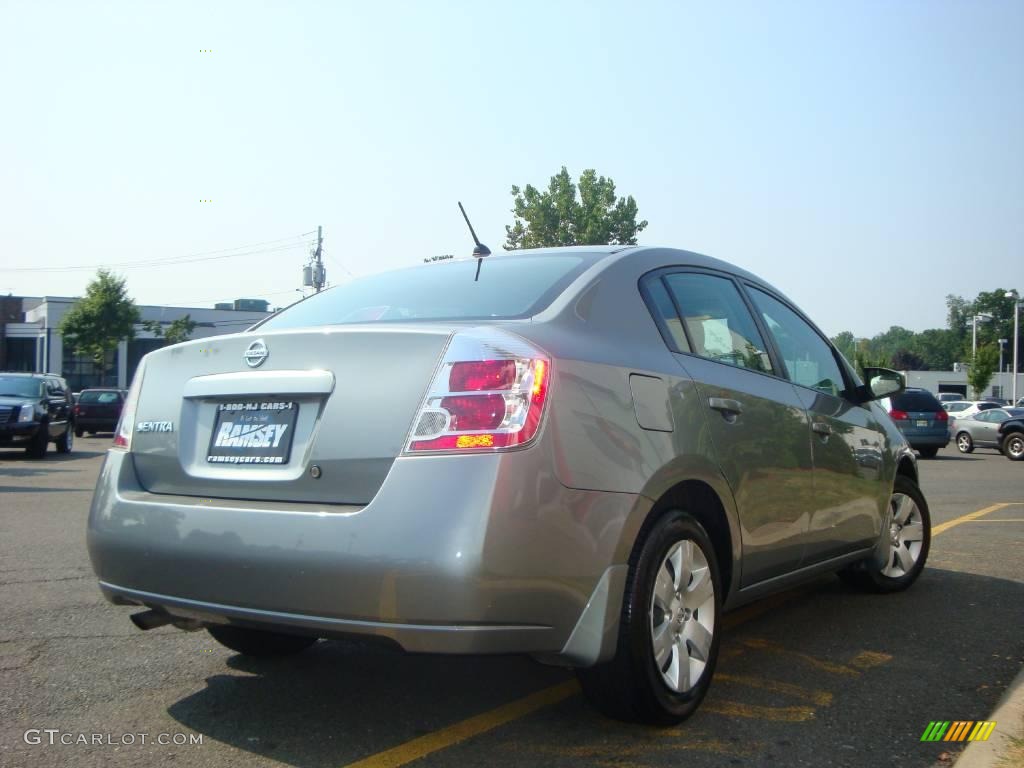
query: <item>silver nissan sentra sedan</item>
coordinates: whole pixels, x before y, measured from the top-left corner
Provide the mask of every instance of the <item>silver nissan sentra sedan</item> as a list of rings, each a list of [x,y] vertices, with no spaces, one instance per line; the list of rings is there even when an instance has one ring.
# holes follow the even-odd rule
[[[711,683],[725,610],[823,572],[836,572],[850,584],[882,593],[904,589],[919,576],[929,551],[930,520],[913,453],[877,400],[902,390],[902,376],[886,369],[868,369],[865,383],[826,338],[785,296],[755,276],[721,261],[681,250],[643,247],[582,247],[518,252],[428,264],[353,280],[295,304],[243,333],[188,342],[150,353],[139,366],[96,488],[88,525],[88,547],[103,592],[113,603],[146,607],[132,617],[138,627],[204,628],[229,649],[256,656],[295,653],[324,637],[375,636],[417,653],[518,653],[576,669],[588,698],[609,716],[660,724],[677,723],[696,709]]]

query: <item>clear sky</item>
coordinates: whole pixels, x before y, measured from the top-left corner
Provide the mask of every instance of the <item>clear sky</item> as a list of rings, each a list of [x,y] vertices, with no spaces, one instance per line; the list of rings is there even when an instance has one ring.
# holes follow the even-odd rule
[[[1019,0],[722,3],[574,2],[166,2],[0,2],[0,293],[70,295],[82,292],[92,270],[42,271],[46,268],[159,260],[235,248],[246,256],[119,270],[137,302],[202,306],[243,296],[264,296],[277,306],[297,299],[309,233],[323,224],[330,281],[472,249],[455,201],[464,201],[482,240],[497,251],[511,218],[511,184],[543,185],[564,163],[574,176],[590,166],[615,179],[620,193],[634,195],[649,226],[639,241],[700,251],[751,269],[793,297],[829,335],[845,329],[868,336],[897,324],[916,330],[945,324],[944,295],[1024,286],[1024,3]]]

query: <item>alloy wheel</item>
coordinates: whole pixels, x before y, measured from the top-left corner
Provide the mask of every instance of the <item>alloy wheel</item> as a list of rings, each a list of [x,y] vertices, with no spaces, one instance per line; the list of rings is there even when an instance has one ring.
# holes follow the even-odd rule
[[[1024,438],[1019,435],[1013,435],[1006,441],[1006,452],[1011,459],[1020,460],[1024,457]]]
[[[650,633],[655,662],[664,683],[673,691],[681,693],[691,690],[698,682],[708,662],[712,646],[715,618],[714,586],[707,558],[699,546],[689,539],[683,539],[673,544],[658,569],[650,605]]]
[[[972,446],[972,441],[969,435],[965,433],[960,433],[957,437],[957,446],[961,453],[969,453]]]
[[[890,549],[888,559],[881,571],[882,575],[892,578],[899,578],[909,573],[921,554],[924,530],[921,512],[913,498],[903,493],[893,493],[890,504],[892,514],[889,531]]]

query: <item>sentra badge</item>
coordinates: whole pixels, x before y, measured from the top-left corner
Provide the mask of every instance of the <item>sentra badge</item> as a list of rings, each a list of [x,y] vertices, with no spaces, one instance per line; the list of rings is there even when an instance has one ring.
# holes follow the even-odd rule
[[[142,433],[154,432],[161,433],[169,433],[174,431],[174,425],[172,421],[142,421],[137,423],[136,431]]]
[[[243,357],[248,366],[255,368],[260,366],[266,360],[269,355],[269,351],[264,341],[260,339],[253,342],[249,345],[244,353]]]

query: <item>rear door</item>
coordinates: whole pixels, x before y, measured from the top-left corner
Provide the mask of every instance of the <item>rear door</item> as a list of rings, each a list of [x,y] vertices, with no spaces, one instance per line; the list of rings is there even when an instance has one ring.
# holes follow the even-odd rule
[[[735,281],[727,275],[699,270],[668,272],[654,279],[662,280],[677,308],[688,351],[675,353],[678,361],[695,382],[708,411],[708,421],[716,459],[732,491],[740,519],[743,556],[742,587],[797,569],[801,560],[814,493],[808,415],[792,384],[781,377],[772,360],[752,314]]]
[[[51,438],[56,438],[62,435],[66,428],[70,410],[68,404],[69,394],[62,386],[60,380],[55,377],[45,377],[45,388],[49,418],[49,425],[48,430]]]
[[[971,430],[975,446],[993,447],[998,446],[999,442],[998,428],[1002,423],[1010,418],[1010,414],[1006,411],[1001,409],[990,409],[975,415]]]
[[[832,347],[818,331],[793,308],[780,298],[749,284],[747,290],[774,344],[785,373],[794,384],[801,400],[810,415],[814,466],[814,495],[804,560],[807,565],[828,559],[868,545],[877,538],[881,518],[889,497],[889,490],[882,481],[884,430],[869,408],[850,402],[843,395],[851,389]]]

